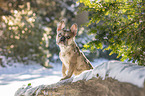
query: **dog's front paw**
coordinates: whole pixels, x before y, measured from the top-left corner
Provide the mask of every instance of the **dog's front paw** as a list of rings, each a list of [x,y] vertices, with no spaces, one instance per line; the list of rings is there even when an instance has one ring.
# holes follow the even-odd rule
[[[69,78],[71,77],[66,76],[64,77],[59,81],[61,81]]]

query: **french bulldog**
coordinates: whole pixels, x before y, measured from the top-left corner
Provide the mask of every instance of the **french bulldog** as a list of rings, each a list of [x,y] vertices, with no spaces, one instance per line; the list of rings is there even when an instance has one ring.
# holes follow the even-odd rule
[[[67,79],[71,77],[73,75],[71,74],[78,75],[84,71],[87,70],[93,69],[93,68],[90,62],[80,50],[75,41],[75,37],[77,33],[77,24],[73,24],[70,29],[65,29],[65,26],[64,21],[61,21],[57,26],[57,31],[56,42],[60,49],[60,51],[59,55],[60,59],[62,62],[62,70],[63,78],[61,80]],[[67,74],[66,72],[67,70]]]

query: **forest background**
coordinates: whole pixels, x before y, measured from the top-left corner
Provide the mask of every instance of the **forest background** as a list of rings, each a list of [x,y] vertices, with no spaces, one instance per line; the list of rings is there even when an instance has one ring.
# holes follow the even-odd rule
[[[145,25],[145,2],[141,0],[132,1],[126,0],[99,0],[101,1],[95,0],[0,0],[0,57],[1,55],[0,61],[0,65],[3,67],[7,66],[4,64],[10,65],[14,62],[22,62],[29,65],[29,61],[34,61],[41,64],[46,67],[50,67],[49,62],[60,62],[58,55],[59,49],[55,42],[56,32],[57,23],[63,19],[67,25],[67,26],[71,26],[73,23],[77,23],[79,27],[77,36],[76,41],[81,50],[85,53],[89,60],[93,60],[96,58],[103,58],[121,60],[123,61],[126,60],[137,63],[141,65],[145,65],[145,29],[144,31]],[[7,62],[5,63],[3,62],[2,56],[6,56]]]

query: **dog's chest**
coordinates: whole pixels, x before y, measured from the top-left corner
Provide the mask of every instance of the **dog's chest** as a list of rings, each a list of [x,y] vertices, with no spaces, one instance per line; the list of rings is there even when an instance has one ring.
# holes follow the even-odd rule
[[[64,52],[66,53],[60,53],[60,58],[61,60],[64,64],[67,69],[69,68],[70,58],[71,60],[71,54],[68,52]]]
[[[71,59],[74,54],[73,50],[72,49],[74,48],[71,47],[67,47],[69,48],[64,48],[62,49],[61,47],[61,51],[59,55],[60,55],[60,58],[62,62],[63,62],[67,69],[69,68],[69,64],[72,59]]]

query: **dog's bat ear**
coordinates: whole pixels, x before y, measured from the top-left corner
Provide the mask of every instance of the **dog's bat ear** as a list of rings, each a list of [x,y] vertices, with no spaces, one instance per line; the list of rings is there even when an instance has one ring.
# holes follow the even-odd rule
[[[77,33],[77,28],[78,30],[77,25],[76,23],[72,25],[70,29],[72,33],[73,31],[74,35],[75,37]]]
[[[64,21],[62,21],[58,23],[57,27],[57,31],[59,31],[65,27]]]

